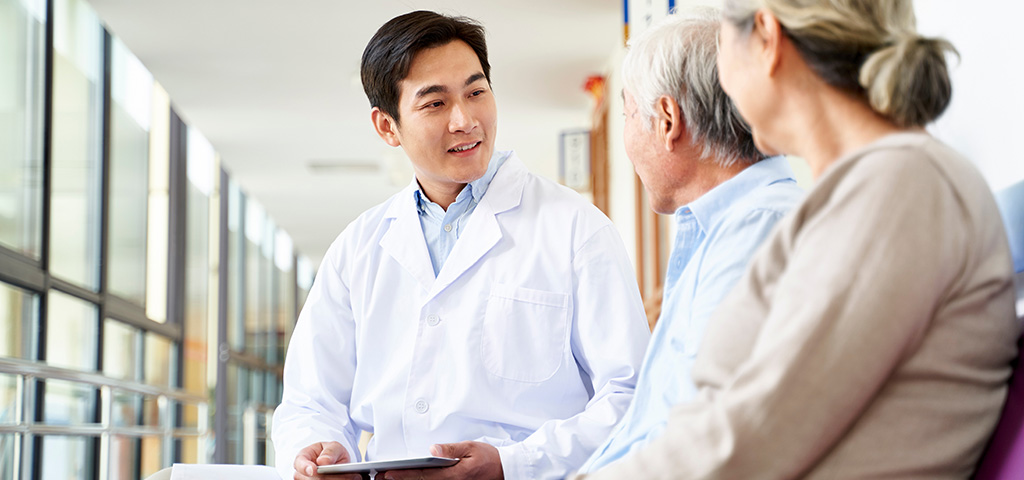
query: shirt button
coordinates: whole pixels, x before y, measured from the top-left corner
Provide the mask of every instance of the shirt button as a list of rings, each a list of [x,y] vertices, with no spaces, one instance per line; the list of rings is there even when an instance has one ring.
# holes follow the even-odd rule
[[[418,399],[415,403],[414,407],[417,413],[423,414],[427,412],[429,408],[428,403],[423,399]]]
[[[452,226],[451,224],[447,224],[443,227],[446,232],[451,232],[452,228]]]
[[[440,321],[440,319],[438,315],[432,314],[427,316],[427,321],[428,325],[432,326],[436,326]]]

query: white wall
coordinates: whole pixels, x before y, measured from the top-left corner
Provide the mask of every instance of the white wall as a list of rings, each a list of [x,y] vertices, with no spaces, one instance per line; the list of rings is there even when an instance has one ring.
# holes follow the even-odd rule
[[[1018,137],[1024,124],[1024,89],[1020,87],[1024,72],[1024,55],[1020,51],[1019,20],[1024,17],[1024,3],[999,0],[981,0],[970,2],[947,0],[920,0],[914,3],[921,34],[945,36],[959,50],[961,61],[952,60],[953,99],[948,111],[929,129],[932,133],[965,155],[976,164],[995,191],[1024,179],[1024,162],[1021,158]]]

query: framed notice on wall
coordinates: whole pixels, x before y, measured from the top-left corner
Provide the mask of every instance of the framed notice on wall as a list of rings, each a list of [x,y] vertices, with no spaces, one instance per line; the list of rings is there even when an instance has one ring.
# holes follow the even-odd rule
[[[590,187],[590,165],[591,161],[590,148],[590,132],[586,130],[563,131],[560,135],[559,155],[560,159],[559,166],[559,174],[561,183],[578,191],[588,191]]]

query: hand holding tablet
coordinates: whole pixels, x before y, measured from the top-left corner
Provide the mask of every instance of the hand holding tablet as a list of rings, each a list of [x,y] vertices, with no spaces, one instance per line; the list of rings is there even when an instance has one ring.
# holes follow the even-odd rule
[[[426,457],[421,457],[404,459],[353,463],[330,465],[322,465],[317,468],[317,473],[321,475],[326,474],[359,473],[374,473],[392,470],[415,469],[445,467],[452,466],[459,462],[459,458],[449,458],[443,457],[430,456]]]

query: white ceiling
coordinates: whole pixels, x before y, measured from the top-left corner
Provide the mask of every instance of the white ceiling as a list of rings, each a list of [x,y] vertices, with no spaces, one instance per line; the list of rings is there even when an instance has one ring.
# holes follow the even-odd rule
[[[493,84],[499,108],[498,148],[514,148],[534,172],[553,178],[557,176],[558,132],[588,126],[590,101],[581,88],[587,76],[603,72],[622,37],[621,0],[522,0],[518,1],[420,0],[296,0],[282,3],[263,0],[89,0],[110,31],[124,42],[169,93],[175,110],[213,144],[229,173],[292,238],[297,250],[317,263],[332,240],[355,216],[404,187],[412,179],[406,158],[376,137],[369,120],[369,107],[357,77],[363,47],[378,27],[394,16],[420,8],[469,16],[482,22],[487,30]],[[354,163],[365,168],[311,170],[310,163]]]

